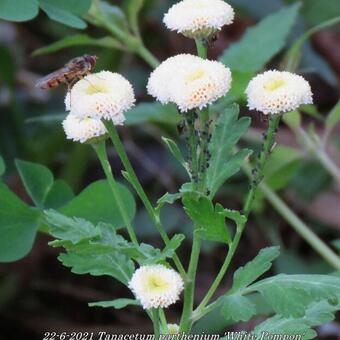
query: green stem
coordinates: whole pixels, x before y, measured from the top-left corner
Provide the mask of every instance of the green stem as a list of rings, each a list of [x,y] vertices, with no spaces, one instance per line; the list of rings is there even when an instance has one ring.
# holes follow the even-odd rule
[[[155,340],[159,340],[160,336],[160,329],[159,316],[158,309],[153,308],[151,312],[154,329],[154,332]]]
[[[204,59],[208,58],[207,57],[207,48],[205,42],[201,39],[195,39],[195,40],[197,51],[198,56]]]
[[[201,245],[201,241],[197,233],[197,229],[195,225],[193,236],[193,241],[187,276],[185,284],[184,297],[184,302],[180,326],[180,332],[188,333],[191,329],[192,325],[192,316],[194,304],[194,296],[196,276],[197,268]],[[188,125],[191,129],[189,132],[189,136],[192,158],[194,179],[193,186],[196,190],[196,181],[198,180],[198,176],[201,169],[198,168],[202,159],[201,153],[203,152],[202,147],[198,148],[198,137],[195,130],[195,114],[191,117],[192,121]],[[198,55],[202,58],[206,58],[207,54],[207,48],[203,41],[195,39]],[[202,124],[202,120],[206,121],[208,118],[207,111],[202,111],[198,119],[200,119],[200,124]],[[205,183],[197,189],[203,194],[205,190]]]
[[[93,143],[92,145],[99,159],[103,169],[106,176],[115,201],[118,207],[120,213],[128,231],[130,238],[133,243],[138,244],[137,238],[132,226],[130,219],[123,202],[122,202],[118,186],[113,176],[111,167],[108,160],[106,149],[105,141],[98,143]]]
[[[123,164],[128,176],[128,179],[136,191],[143,203],[149,215],[153,221],[165,244],[168,245],[170,240],[162,224],[161,223],[159,215],[156,212],[139,181],[131,164],[126,153],[115,126],[111,121],[106,121],[105,125],[108,131],[113,144],[117,152],[119,157]],[[175,264],[179,272],[184,279],[186,274],[186,273],[176,253],[173,258]]]
[[[213,296],[222,280],[229,267],[230,264],[239,244],[244,228],[245,224],[238,226],[234,239],[231,244],[226,257],[222,266],[219,272],[210,288],[198,307],[194,312],[193,319],[199,319],[201,314],[210,300]]]
[[[275,136],[280,120],[281,116],[277,115],[270,118],[267,132],[263,143],[261,152],[259,156],[258,162],[256,167],[255,176],[249,192],[245,201],[243,209],[243,213],[247,218],[251,211],[256,192],[259,185],[262,180],[264,167],[273,146]],[[226,273],[235,253],[241,238],[245,225],[246,221],[242,224],[238,225],[235,236],[222,266],[212,285],[203,299],[201,303],[195,311],[193,315],[196,320],[204,311],[205,307],[213,296]]]
[[[307,147],[310,151],[320,162],[324,167],[334,178],[339,184],[340,182],[340,170],[337,166],[329,157],[326,153],[322,146],[316,142],[314,142],[304,129],[300,128],[296,130],[297,138],[301,138],[302,143]]]
[[[187,277],[185,284],[184,299],[184,303],[182,315],[180,325],[180,332],[188,333],[190,331],[192,324],[191,315],[193,310],[194,292],[196,274],[198,262],[200,251],[200,245],[201,241],[195,229],[193,237],[193,243],[192,248],[189,265]]]
[[[159,308],[159,317],[161,324],[162,328],[162,332],[163,334],[167,334],[169,333],[168,326],[164,310],[161,308]]]
[[[289,222],[296,232],[300,234],[314,249],[317,252],[332,266],[336,269],[340,271],[340,257],[335,254],[316,234],[312,232],[308,226],[286,205],[275,192],[270,189],[263,181],[259,186],[262,192],[266,198],[272,205],[281,215],[285,220]]]
[[[141,43],[141,45],[137,52],[138,54],[150,67],[154,68],[158,67],[160,63],[156,57]]]
[[[206,186],[206,176],[207,164],[208,160],[207,158],[208,154],[209,136],[209,125],[208,121],[209,115],[209,109],[202,109],[200,113],[200,153],[198,161],[198,186],[200,191],[204,193]]]
[[[258,185],[262,181],[263,177],[263,172],[266,161],[270,153],[273,146],[275,136],[281,117],[280,115],[276,115],[270,118],[269,123],[268,129],[263,143],[262,148],[255,171],[255,177],[252,184],[249,192],[246,199],[243,210],[243,213],[247,218],[251,211],[252,206],[256,193]]]

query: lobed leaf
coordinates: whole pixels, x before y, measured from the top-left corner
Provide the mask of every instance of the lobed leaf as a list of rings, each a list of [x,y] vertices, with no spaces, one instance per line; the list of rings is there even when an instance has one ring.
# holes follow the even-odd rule
[[[328,323],[334,319],[334,313],[340,309],[340,304],[332,305],[325,301],[311,303],[306,309],[305,316],[298,318],[288,317],[284,317],[277,315],[264,321],[256,327],[253,331],[255,335],[260,335],[268,333],[272,334],[291,335],[301,335],[301,339],[306,340],[315,338],[318,334],[311,328]]]
[[[71,218],[57,212],[53,210],[49,210],[45,212],[46,220],[49,226],[49,233],[54,237],[63,241],[69,241],[73,244],[79,243],[80,241],[92,239],[102,234],[99,228],[94,226],[92,223],[83,219],[75,217]],[[53,246],[60,246],[60,241],[54,241],[49,243]]]
[[[93,302],[88,304],[90,308],[91,307],[95,307],[110,308],[120,309],[124,308],[129,305],[135,305],[139,306],[140,305],[139,301],[132,299],[122,298],[110,301]]]
[[[308,305],[309,305],[313,302],[324,300],[340,299],[340,277],[328,275],[291,275],[281,274],[258,282],[248,288],[251,291],[259,291],[268,304],[272,306],[275,312],[285,317],[299,317],[303,316]]]
[[[222,304],[221,311],[222,316],[233,319],[235,321],[247,321],[251,319],[256,313],[256,308],[255,304],[248,299],[248,298],[238,294],[229,295],[223,296],[220,300]]]
[[[235,146],[241,137],[247,130],[250,124],[250,117],[245,117],[238,120],[239,106],[235,104],[228,107],[220,116],[217,122],[209,147],[211,158],[209,167],[207,171],[207,182],[208,188],[211,192],[210,196],[213,197],[219,188],[226,180],[237,172],[238,172],[246,157],[250,156],[251,150],[244,149],[235,154],[233,150]]]
[[[162,139],[167,146],[169,150],[171,153],[180,164],[187,170],[187,165],[185,160],[176,142],[169,138],[162,137]]]
[[[236,292],[237,290],[241,290],[249,285],[270,269],[274,260],[278,257],[280,253],[279,251],[279,247],[269,247],[261,250],[257,256],[243,267],[240,267],[234,274],[233,284],[231,292]]]
[[[231,239],[229,230],[225,222],[225,217],[223,214],[223,207],[219,205],[214,206],[212,202],[208,197],[204,196],[198,196],[192,193],[184,193],[182,200],[184,207],[184,209],[187,214],[192,220],[195,225],[198,229],[198,233],[203,239],[213,241],[225,243],[230,245]]]

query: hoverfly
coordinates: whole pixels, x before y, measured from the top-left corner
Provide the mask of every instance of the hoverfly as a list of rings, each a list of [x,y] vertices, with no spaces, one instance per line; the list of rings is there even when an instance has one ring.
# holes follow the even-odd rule
[[[53,72],[38,80],[35,86],[42,89],[49,89],[58,87],[61,84],[67,84],[69,89],[75,81],[81,79],[90,73],[95,68],[97,57],[92,55],[83,55],[83,56],[75,58],[71,60],[61,68]]]

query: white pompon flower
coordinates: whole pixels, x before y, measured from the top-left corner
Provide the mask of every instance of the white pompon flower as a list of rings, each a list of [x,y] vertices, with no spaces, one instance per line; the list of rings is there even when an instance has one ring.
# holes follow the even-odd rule
[[[70,113],[62,123],[67,138],[77,142],[83,143],[90,142],[95,140],[99,140],[100,138],[104,138],[107,132],[106,128],[101,120],[85,117],[84,118],[75,116]]]
[[[224,25],[228,25],[232,23],[234,19],[234,11],[232,7],[223,0],[183,0],[171,7],[165,15],[163,20],[166,26],[171,30],[176,31],[190,38],[206,38],[220,30]]]
[[[231,71],[220,62],[207,60],[190,54],[181,54],[170,58],[163,62],[150,76],[147,87],[148,93],[158,99],[161,103],[165,104],[170,102],[176,104],[182,112],[197,108],[201,109],[212,103],[227,93],[231,86]]]
[[[174,303],[178,300],[184,286],[184,283],[181,277],[177,272],[162,265],[146,265],[148,266],[143,266],[136,270],[129,283],[129,287],[137,298],[141,303],[144,309],[156,308],[160,307],[165,308]]]
[[[178,324],[168,324],[167,327],[168,325],[168,330],[170,335],[174,335],[179,333],[179,329],[180,329]]]
[[[98,73],[91,74],[76,83],[66,97],[65,102],[66,110],[70,110],[72,114],[81,117],[87,117],[99,119],[112,120],[114,124],[118,125],[122,124],[125,120],[124,112],[131,108],[134,104],[135,98],[133,89],[129,81],[119,74],[106,71],[102,71]]]
[[[250,81],[246,90],[246,94],[248,98],[248,105],[249,109],[254,109],[260,111],[265,114],[277,114],[291,111],[296,109],[303,104],[313,104],[311,87],[307,81],[301,76],[288,72],[283,72],[275,70],[271,70],[257,76]]]

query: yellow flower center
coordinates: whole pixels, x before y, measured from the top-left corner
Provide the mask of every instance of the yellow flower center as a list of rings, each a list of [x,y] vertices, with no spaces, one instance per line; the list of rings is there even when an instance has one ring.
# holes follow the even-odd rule
[[[89,84],[89,85],[86,90],[86,94],[91,95],[101,93],[109,93],[109,88],[104,84]]]
[[[264,86],[265,89],[269,91],[274,91],[278,89],[279,88],[285,84],[283,83],[285,83],[283,79],[271,79],[273,80],[269,80]]]
[[[146,287],[148,290],[155,291],[155,290],[158,291],[166,290],[169,286],[168,282],[161,277],[157,275],[152,275],[148,278]]]
[[[188,83],[189,82],[193,82],[204,77],[205,73],[204,70],[200,69],[202,70],[198,70],[188,75],[186,79]]]

